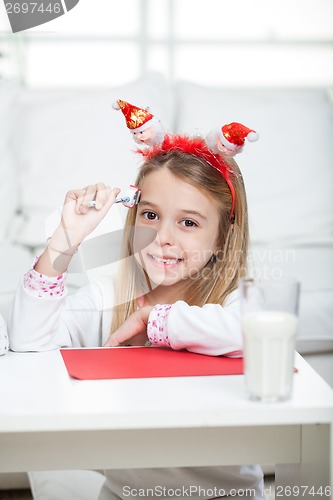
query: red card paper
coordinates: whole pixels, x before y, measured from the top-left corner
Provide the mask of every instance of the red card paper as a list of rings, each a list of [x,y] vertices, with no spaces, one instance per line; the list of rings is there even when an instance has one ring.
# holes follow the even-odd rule
[[[243,360],[239,358],[235,359],[219,356],[210,356],[193,353],[186,351],[175,351],[164,348],[142,347],[122,347],[118,348],[103,348],[61,349],[61,353],[68,372],[71,377],[82,380],[138,378],[191,376],[226,375],[243,374]]]

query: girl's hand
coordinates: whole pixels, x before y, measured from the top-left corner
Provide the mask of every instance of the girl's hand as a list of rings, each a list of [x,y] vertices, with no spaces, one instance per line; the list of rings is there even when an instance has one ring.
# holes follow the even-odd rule
[[[69,191],[66,195],[62,211],[61,225],[67,236],[70,243],[74,245],[82,242],[84,238],[90,234],[98,225],[105,216],[113,204],[120,191],[120,188],[111,188],[103,183],[99,183],[95,185],[90,185],[82,189]],[[86,207],[89,201],[96,201],[96,207],[90,208]]]
[[[149,315],[153,308],[153,306],[145,306],[140,309],[131,315],[109,338],[104,347],[115,347],[121,345],[144,345],[148,339],[147,334],[147,327]]]
[[[120,191],[119,188],[111,188],[102,183],[99,183],[85,188],[68,192],[66,196],[62,211],[61,221],[59,225],[48,242],[48,246],[38,261],[35,267],[36,271],[47,276],[58,276],[67,270],[70,262],[75,252],[86,236],[91,233],[105,216],[111,207]],[[89,208],[85,205],[93,199],[96,203],[96,207]]]

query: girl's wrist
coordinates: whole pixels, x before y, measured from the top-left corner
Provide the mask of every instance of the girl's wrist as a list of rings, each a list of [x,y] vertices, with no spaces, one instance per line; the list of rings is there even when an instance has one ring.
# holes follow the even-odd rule
[[[147,325],[149,320],[150,313],[152,312],[153,308],[153,306],[147,305],[148,306],[144,306],[138,310],[140,311],[139,312],[143,322]]]
[[[47,276],[57,276],[67,271],[69,265],[71,260],[77,251],[83,239],[79,235],[74,232],[70,233],[64,229],[64,227],[60,224],[50,238],[47,239],[47,245],[45,250],[36,265],[35,269],[37,272]]]
[[[67,230],[60,224],[53,233],[47,240],[48,245],[50,248],[53,247],[58,250],[58,253],[69,254],[74,254],[83,241],[84,240],[84,236],[76,232]]]
[[[158,304],[150,311],[147,327],[147,334],[148,338],[152,345],[156,346],[165,347],[171,347],[168,334],[167,327],[167,323],[168,315],[171,309],[172,305],[170,304]]]

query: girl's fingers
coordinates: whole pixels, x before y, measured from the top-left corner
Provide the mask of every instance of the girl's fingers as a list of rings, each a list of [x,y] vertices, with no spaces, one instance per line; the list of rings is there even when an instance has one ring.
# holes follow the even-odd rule
[[[76,190],[72,190],[66,193],[65,199],[65,203],[68,202],[74,201],[76,202],[78,198],[79,198],[83,197],[85,193],[85,189],[78,189]]]
[[[69,204],[75,204],[75,211],[77,214],[81,214],[78,201],[84,197],[85,193],[85,189],[79,189],[77,190],[73,190],[68,192],[65,197],[64,207]]]
[[[118,341],[113,337],[110,337],[106,343],[105,342],[104,347],[116,347],[120,345]]]
[[[106,185],[105,189],[97,191],[96,200],[96,210],[99,210],[108,211],[115,201],[116,198],[120,191],[120,189],[118,188],[112,188]]]
[[[74,190],[70,191],[66,194],[65,203],[75,203],[75,213],[78,215],[88,213],[92,207],[98,211],[104,208],[107,210],[111,207],[120,191],[120,188],[112,188],[102,183],[98,183],[95,185],[90,185],[82,189]],[[94,205],[91,205],[92,201]]]
[[[103,183],[98,183],[96,186],[96,195],[95,200],[96,204],[95,206],[96,210],[101,210],[109,201],[112,194],[112,187],[108,186]],[[113,199],[112,202],[114,201]]]
[[[91,186],[86,187],[86,192],[81,202],[81,213],[86,213],[93,206],[97,211],[101,210],[105,208],[109,209],[114,202],[116,197],[121,190],[118,188],[112,188],[108,186],[103,183],[98,183],[98,184]],[[95,205],[89,205],[93,201]]]
[[[123,324],[118,330],[111,335],[105,345],[105,347],[115,347],[121,345],[127,341],[135,335],[131,329],[131,325],[135,330],[136,322],[134,316],[135,315],[131,315]]]
[[[133,345],[143,345],[147,338],[147,326],[149,315],[153,308],[152,306],[145,306],[132,314],[109,338],[104,347],[115,347],[124,344],[131,344],[133,338]],[[136,343],[139,341],[139,344]]]
[[[89,202],[94,201],[96,197],[97,187],[96,185],[88,185],[84,190],[84,196],[78,199],[76,210],[77,213],[87,213],[89,210]]]

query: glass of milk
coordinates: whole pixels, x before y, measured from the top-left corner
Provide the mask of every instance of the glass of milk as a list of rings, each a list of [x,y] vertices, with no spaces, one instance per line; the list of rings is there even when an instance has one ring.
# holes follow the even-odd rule
[[[246,278],[240,281],[242,326],[244,345],[244,369],[247,393],[251,400],[266,402],[277,402],[289,399],[292,393],[294,370],[295,341],[298,325],[298,309],[300,285],[296,279],[277,279],[265,280]]]

